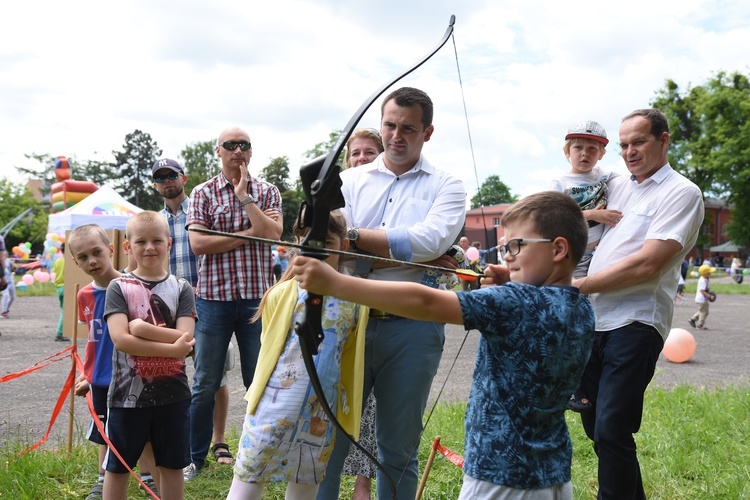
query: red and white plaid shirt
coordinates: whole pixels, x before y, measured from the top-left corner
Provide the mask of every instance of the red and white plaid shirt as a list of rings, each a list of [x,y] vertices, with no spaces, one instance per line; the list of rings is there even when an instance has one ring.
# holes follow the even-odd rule
[[[248,241],[243,245],[225,253],[204,255],[200,257],[199,273],[196,294],[204,300],[230,301],[244,299],[260,299],[270,286],[273,274],[270,264],[272,251],[268,245]],[[252,226],[234,191],[234,185],[220,172],[219,174],[191,193],[191,202],[188,210],[186,226],[197,224],[213,230],[233,233],[248,229]],[[248,183],[248,193],[254,196],[261,210],[273,209],[281,213],[281,198],[278,189],[273,185],[250,176]]]

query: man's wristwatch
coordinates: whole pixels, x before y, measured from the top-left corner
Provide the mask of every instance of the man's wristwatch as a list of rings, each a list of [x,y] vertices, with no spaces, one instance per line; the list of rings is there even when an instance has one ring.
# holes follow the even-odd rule
[[[248,197],[241,201],[241,206],[243,207],[251,203],[256,203],[256,201],[254,197],[250,194],[249,193]]]
[[[358,248],[357,247],[356,243],[359,238],[359,228],[353,227],[354,228],[349,228],[347,231],[347,237],[350,242],[351,247],[356,250]]]

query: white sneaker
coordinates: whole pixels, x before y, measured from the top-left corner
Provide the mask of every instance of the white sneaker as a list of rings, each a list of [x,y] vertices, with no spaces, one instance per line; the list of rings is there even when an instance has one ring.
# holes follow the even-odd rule
[[[190,463],[188,466],[183,469],[184,481],[189,482],[197,476],[200,471],[194,463]]]

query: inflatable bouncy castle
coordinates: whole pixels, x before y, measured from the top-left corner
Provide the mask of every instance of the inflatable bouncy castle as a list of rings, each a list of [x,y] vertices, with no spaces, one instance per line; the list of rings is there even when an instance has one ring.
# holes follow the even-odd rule
[[[67,158],[63,156],[59,156],[55,162],[55,174],[57,182],[52,185],[50,191],[50,213],[52,214],[60,212],[73,206],[87,197],[98,189],[97,185],[88,181],[81,181],[71,180],[71,170]]]

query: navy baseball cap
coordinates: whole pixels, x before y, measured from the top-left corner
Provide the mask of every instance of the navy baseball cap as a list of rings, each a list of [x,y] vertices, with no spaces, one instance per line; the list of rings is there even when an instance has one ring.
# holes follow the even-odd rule
[[[152,176],[158,171],[162,169],[166,169],[171,170],[180,174],[185,174],[182,167],[177,161],[170,159],[166,158],[164,159],[160,159],[155,162],[152,168]]]

